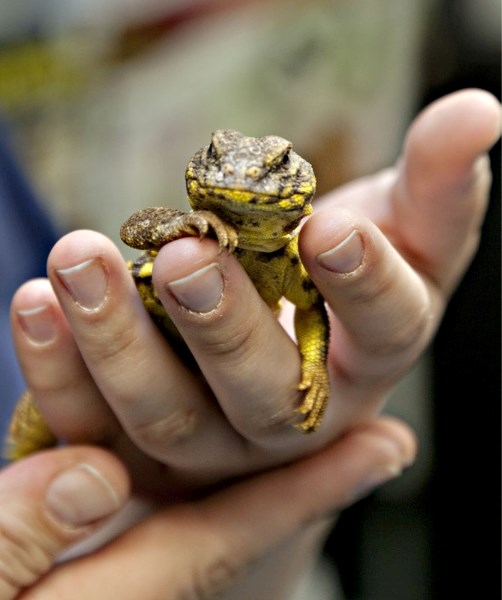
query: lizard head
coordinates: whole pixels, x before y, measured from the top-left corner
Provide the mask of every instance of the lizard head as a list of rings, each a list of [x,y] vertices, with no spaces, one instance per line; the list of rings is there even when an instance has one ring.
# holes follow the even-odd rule
[[[185,175],[189,202],[194,210],[209,210],[238,229],[239,246],[264,251],[275,250],[291,239],[302,218],[312,212],[311,201],[315,192],[316,182],[312,166],[294,151],[290,142],[278,136],[248,137],[234,130],[217,130],[212,135],[211,143],[197,151],[189,162]]]

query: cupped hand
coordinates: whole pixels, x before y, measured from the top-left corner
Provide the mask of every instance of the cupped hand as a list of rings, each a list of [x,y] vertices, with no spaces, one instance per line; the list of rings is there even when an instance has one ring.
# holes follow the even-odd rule
[[[293,427],[299,402],[300,361],[295,343],[264,304],[234,256],[219,251],[215,240],[187,238],[167,244],[155,258],[154,279],[159,297],[193,353],[199,369],[194,373],[175,353],[147,316],[118,250],[107,238],[91,231],[69,233],[54,248],[48,260],[49,279],[30,282],[19,290],[13,302],[13,325],[16,344],[27,383],[46,420],[59,438],[72,442],[99,443],[114,449],[129,466],[135,487],[143,491],[181,495],[235,477],[280,465],[324,447],[348,428],[376,416],[389,390],[429,343],[453,289],[475,251],[487,199],[490,178],[486,152],[500,134],[500,108],[497,101],[485,92],[469,90],[442,99],[420,115],[410,130],[397,167],[349,185],[318,201],[317,210],[301,230],[300,249],[304,263],[332,312],[329,363],[332,397],[321,429],[306,436]]]
[[[154,281],[161,300],[192,351],[201,372],[194,373],[178,357],[153,324],[142,305],[118,249],[102,235],[87,231],[72,232],[57,243],[48,260],[49,280],[31,281],[19,290],[13,302],[13,324],[16,344],[29,389],[56,436],[69,441],[100,443],[115,449],[131,466],[134,481],[148,489],[181,492],[280,464],[321,448],[347,428],[376,415],[392,385],[422,351],[432,337],[449,296],[476,249],[490,181],[486,151],[496,140],[500,131],[499,103],[486,92],[467,90],[445,98],[428,108],[411,127],[397,167],[347,186],[320,200],[315,214],[305,223],[300,236],[301,258],[332,312],[329,363],[332,395],[324,422],[319,432],[305,436],[292,426],[299,401],[300,362],[296,345],[258,295],[235,257],[219,250],[215,241],[185,238],[166,245],[155,260]]]
[[[21,461],[0,474],[0,540],[6,550],[0,553],[0,598],[93,597],[114,593],[123,598],[207,597],[225,587],[251,563],[263,560],[287,581],[272,580],[282,594],[294,580],[286,566],[305,564],[306,557],[314,555],[320,540],[319,520],[400,472],[414,458],[414,443],[410,431],[392,420],[374,419],[392,385],[419,355],[432,336],[452,290],[475,252],[490,181],[485,153],[500,133],[499,104],[487,93],[471,90],[442,99],[419,117],[410,130],[402,157],[395,168],[349,185],[319,201],[316,213],[305,225],[299,238],[303,261],[330,307],[332,324],[330,352],[331,400],[322,429],[310,436],[294,430],[300,363],[295,343],[266,308],[234,257],[219,252],[212,240],[183,239],[163,247],[156,260],[154,278],[160,298],[191,349],[199,368],[196,373],[181,362],[146,314],[118,250],[103,235],[78,231],[63,238],[55,247],[48,262],[49,280],[30,281],[17,292],[12,308],[14,336],[28,386],[49,425],[59,438],[75,443],[97,443],[111,448],[116,456],[96,447],[76,446],[50,451]],[[129,495],[129,477],[136,492],[150,494],[165,508],[89,556],[52,568],[62,550],[101,527],[104,518],[120,509]],[[228,479],[276,467],[197,500],[193,495]],[[286,561],[273,554],[285,539],[289,541]],[[117,578],[117,573],[140,573],[139,577]]]

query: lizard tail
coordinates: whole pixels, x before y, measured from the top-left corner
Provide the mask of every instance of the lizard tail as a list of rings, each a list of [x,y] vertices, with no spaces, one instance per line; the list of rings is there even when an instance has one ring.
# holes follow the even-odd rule
[[[10,423],[6,446],[3,453],[6,459],[12,461],[18,460],[36,451],[51,447],[56,444],[56,438],[44,420],[41,414],[35,405],[29,391],[26,391],[21,397],[15,407],[13,416]]]

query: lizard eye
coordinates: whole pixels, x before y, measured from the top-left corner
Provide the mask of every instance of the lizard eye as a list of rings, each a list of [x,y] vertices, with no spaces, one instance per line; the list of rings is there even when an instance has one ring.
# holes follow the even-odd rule
[[[281,165],[288,165],[290,160],[290,154],[288,150],[283,156],[281,160]]]

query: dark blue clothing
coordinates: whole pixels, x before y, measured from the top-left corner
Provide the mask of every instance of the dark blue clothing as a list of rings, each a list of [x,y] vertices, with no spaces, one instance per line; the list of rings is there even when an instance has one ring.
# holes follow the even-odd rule
[[[45,276],[47,256],[57,237],[56,232],[47,215],[40,206],[34,193],[14,156],[8,140],[7,130],[4,124],[0,123],[0,304],[0,428],[3,435],[15,402],[24,387],[23,380],[16,359],[11,339],[9,316],[9,308],[12,296],[21,283],[33,277]]]

